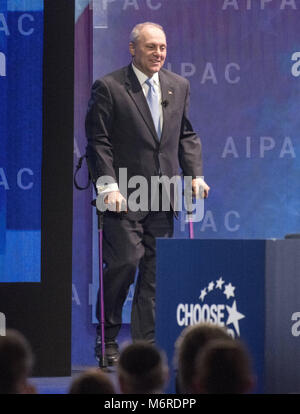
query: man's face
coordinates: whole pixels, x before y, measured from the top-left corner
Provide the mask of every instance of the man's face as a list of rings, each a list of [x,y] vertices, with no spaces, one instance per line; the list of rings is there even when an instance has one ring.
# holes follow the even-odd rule
[[[158,72],[164,64],[166,57],[166,52],[167,48],[166,39],[164,32],[158,28],[154,26],[145,26],[142,30],[138,39],[136,43],[130,43],[129,47],[131,55],[133,56],[133,62],[138,69],[139,69],[149,77],[152,77],[154,73]]]

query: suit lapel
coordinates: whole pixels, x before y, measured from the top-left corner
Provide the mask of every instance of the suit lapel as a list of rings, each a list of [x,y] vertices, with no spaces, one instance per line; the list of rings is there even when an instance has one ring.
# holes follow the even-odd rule
[[[148,104],[141,86],[130,64],[126,69],[127,71],[125,77],[125,85],[128,92],[135,104],[144,121],[155,139],[158,141],[157,133],[156,132],[152,117]]]
[[[163,140],[165,135],[166,135],[167,127],[169,125],[169,121],[170,119],[173,106],[174,93],[174,89],[170,83],[168,78],[165,73],[161,70],[159,73],[160,84],[162,96],[163,110],[163,127],[161,137],[161,141]]]

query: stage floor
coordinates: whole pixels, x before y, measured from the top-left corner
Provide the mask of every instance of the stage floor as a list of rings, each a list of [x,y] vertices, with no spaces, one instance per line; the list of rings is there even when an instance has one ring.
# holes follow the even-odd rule
[[[97,367],[97,364],[95,362],[95,366],[72,367],[72,373],[70,377],[42,377],[40,378],[36,377],[30,378],[29,382],[34,385],[36,389],[38,394],[68,394],[72,381],[81,373],[87,369]],[[116,371],[115,367],[110,367],[108,373],[115,387],[117,393],[119,391],[117,378]]]
[[[34,385],[36,389],[39,394],[68,394],[69,389],[73,380],[81,373],[87,369],[99,367],[95,358],[95,364],[87,366],[72,366],[71,376],[67,377],[34,377],[30,378],[30,382]],[[130,324],[123,324],[119,334],[118,341],[120,348],[126,343],[131,342],[130,328]],[[115,387],[117,393],[119,391],[118,384],[115,367],[108,367],[108,373]]]

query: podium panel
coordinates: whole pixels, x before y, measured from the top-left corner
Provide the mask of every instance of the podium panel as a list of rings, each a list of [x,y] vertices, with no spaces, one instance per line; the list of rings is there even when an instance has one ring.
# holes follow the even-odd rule
[[[156,319],[156,337],[157,343],[167,354],[170,366],[173,362],[174,356],[174,343],[182,331],[186,326],[200,322],[207,321],[225,326],[233,337],[240,337],[246,344],[252,356],[254,370],[257,375],[257,392],[263,392],[264,376],[265,287],[265,272],[266,244],[264,240],[245,240],[157,239],[157,286]],[[169,392],[174,392],[174,371],[171,376]]]
[[[265,391],[268,393],[300,393],[300,372],[299,368],[300,356],[300,302],[299,298],[300,288],[300,240],[293,239],[285,240],[267,241],[266,256],[266,305],[265,360]]]
[[[157,247],[156,339],[158,345],[167,353],[169,364],[173,363],[175,341],[186,326],[204,321],[209,321],[226,327],[232,336],[239,337],[246,343],[252,358],[254,372],[257,377],[256,393],[300,393],[300,373],[299,369],[300,353],[300,302],[298,298],[300,290],[300,240],[201,240],[157,239]],[[174,392],[174,370],[168,392]]]

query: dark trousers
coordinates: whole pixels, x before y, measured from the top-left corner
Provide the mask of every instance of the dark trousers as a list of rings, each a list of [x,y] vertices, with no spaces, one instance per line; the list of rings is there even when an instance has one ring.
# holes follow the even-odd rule
[[[132,306],[131,321],[131,332],[133,340],[143,339],[153,343],[155,336],[155,281],[156,259],[156,237],[171,237],[173,233],[173,212],[149,212],[143,219],[135,221],[129,220],[124,216],[116,214],[108,214],[104,217],[103,240],[103,259],[105,266],[103,277],[105,320],[105,341],[114,340],[118,335],[122,322],[122,309],[128,293],[130,285],[134,282],[137,267],[138,273]]]

